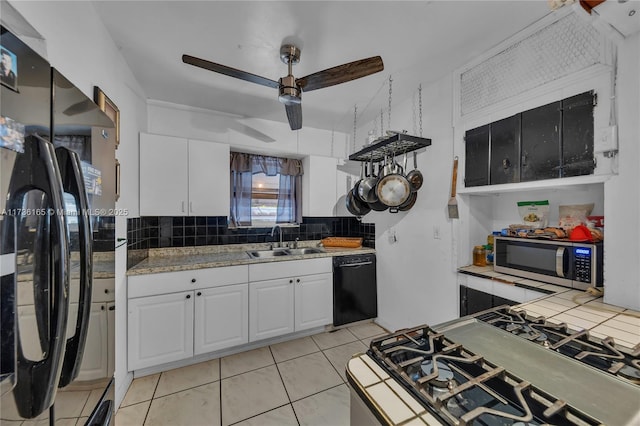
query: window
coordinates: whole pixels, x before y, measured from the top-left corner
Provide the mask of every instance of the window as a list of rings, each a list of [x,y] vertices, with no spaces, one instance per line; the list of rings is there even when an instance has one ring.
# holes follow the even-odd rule
[[[275,225],[277,220],[277,211],[280,175],[268,176],[264,173],[258,173],[253,175],[252,184],[251,213],[251,218],[252,226],[262,226],[266,227]]]
[[[231,200],[230,225],[235,226],[270,227],[276,224],[299,223],[301,219],[301,187],[302,165],[301,160],[231,152]]]

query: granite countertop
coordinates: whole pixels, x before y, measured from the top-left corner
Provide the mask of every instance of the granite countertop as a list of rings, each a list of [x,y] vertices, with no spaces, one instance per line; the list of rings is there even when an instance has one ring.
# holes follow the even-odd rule
[[[209,268],[270,262],[277,262],[358,254],[375,253],[375,249],[363,247],[359,248],[323,248],[324,252],[313,254],[280,256],[269,258],[251,258],[246,252],[253,250],[265,250],[269,248],[269,244],[236,244],[232,245],[154,249],[150,249],[148,257],[127,271],[127,276],[166,272],[170,272]],[[302,241],[298,243],[298,248],[311,247],[316,247],[319,241]]]
[[[92,265],[93,277],[97,279],[104,279],[115,278],[115,252],[94,252]],[[18,265],[17,281],[20,282],[33,280],[32,264],[26,265]],[[70,261],[70,279],[78,279],[80,272],[79,254],[77,252],[73,252]]]

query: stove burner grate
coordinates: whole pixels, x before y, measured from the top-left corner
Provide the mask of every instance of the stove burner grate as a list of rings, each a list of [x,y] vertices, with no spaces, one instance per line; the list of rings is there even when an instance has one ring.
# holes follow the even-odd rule
[[[542,317],[529,317],[525,311],[506,307],[500,307],[478,313],[474,317],[482,321],[555,351],[636,385],[640,385],[640,345],[630,352],[625,352],[616,346],[613,338],[609,337],[602,339],[592,338],[586,330],[575,332],[571,331],[566,324],[552,324]]]
[[[507,425],[518,424],[531,425],[554,424],[595,425],[601,423],[517,377],[504,369],[469,351],[461,345],[454,343],[441,333],[436,333],[426,325],[372,340],[368,353],[380,366],[384,368],[415,396],[419,399],[428,410],[450,425]]]

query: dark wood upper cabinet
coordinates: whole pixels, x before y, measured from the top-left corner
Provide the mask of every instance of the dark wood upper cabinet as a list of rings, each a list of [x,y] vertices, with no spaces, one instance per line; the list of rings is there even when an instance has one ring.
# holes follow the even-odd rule
[[[561,110],[561,102],[555,102],[522,113],[522,140],[521,163],[521,181],[529,181],[556,178],[560,177],[560,170],[561,146],[560,142]]]
[[[497,184],[516,183],[520,181],[520,114],[495,122],[490,125],[491,129],[490,134],[490,184]]]
[[[593,174],[596,166],[594,158],[594,121],[593,112],[597,97],[590,91],[529,110],[501,120],[467,131],[465,135],[465,187],[523,182]]]
[[[595,102],[594,92],[588,92],[562,100],[562,113],[563,117],[562,126],[562,141],[563,145],[562,156],[562,177],[586,175],[593,174],[595,168],[594,157],[594,123],[593,110]]]
[[[489,184],[489,143],[490,125],[486,125],[467,131],[465,135],[465,174],[464,181],[466,187],[480,186]]]

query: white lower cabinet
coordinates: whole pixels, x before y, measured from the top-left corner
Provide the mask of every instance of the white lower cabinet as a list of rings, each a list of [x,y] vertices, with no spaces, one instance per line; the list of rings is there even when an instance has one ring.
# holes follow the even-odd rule
[[[271,280],[254,282],[250,283],[249,298],[249,316],[250,320],[249,335],[249,340],[254,341],[268,338],[290,333],[294,331],[294,287],[292,278],[283,278]]]
[[[248,303],[248,284],[238,284],[221,287],[211,288],[196,291],[195,304],[194,331],[194,355],[197,355],[243,344],[248,342]]]
[[[129,299],[128,304],[128,367],[130,371],[179,360],[193,356],[193,334],[194,300],[192,291]]]
[[[315,259],[257,264],[249,266],[249,324],[249,341],[255,341],[330,324],[333,318],[333,287],[332,262],[331,258],[319,258]]]
[[[330,324],[333,317],[333,286],[331,257],[324,258],[266,263],[132,276],[128,277],[128,371],[152,367],[265,339]]]
[[[304,276],[296,279],[295,286],[295,312],[294,316],[295,320],[295,331],[298,331],[331,324],[333,320],[333,273],[325,273],[314,275]]]
[[[82,361],[78,376],[78,380],[85,381],[107,377],[107,371],[114,371],[109,369],[109,335],[107,303],[92,303],[89,318],[89,323]],[[76,316],[78,304],[70,304],[70,313]]]

